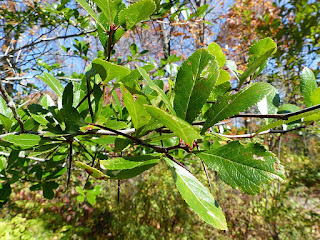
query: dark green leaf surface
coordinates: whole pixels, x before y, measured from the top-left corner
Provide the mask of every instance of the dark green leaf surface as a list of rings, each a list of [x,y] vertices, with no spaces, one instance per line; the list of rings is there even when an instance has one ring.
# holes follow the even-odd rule
[[[44,76],[38,76],[41,80],[47,84],[59,97],[62,96],[64,88],[60,82],[58,80],[48,73],[45,72],[43,75]]]
[[[203,106],[206,102],[210,95],[217,81],[219,74],[218,65],[216,60],[214,56],[207,51],[203,49],[199,49],[188,58],[182,65],[178,72],[176,81],[175,88],[174,108],[178,117],[190,123],[192,123],[199,114]]]
[[[312,106],[311,95],[313,91],[317,88],[317,83],[314,74],[310,69],[305,67],[302,71],[301,75],[300,88],[301,92],[307,107],[308,107]]]
[[[271,180],[284,178],[284,172],[283,167],[274,154],[268,151],[261,145],[257,143],[252,143],[245,145],[241,144],[238,140],[221,147],[210,151],[201,152],[196,155],[205,162],[208,167],[219,173],[219,177],[225,182],[235,188],[237,187],[249,194],[260,193],[260,184],[270,182]]]
[[[233,95],[225,95],[220,98],[217,103],[212,106],[207,112],[206,115],[207,119],[204,125],[201,134],[205,133],[208,129],[210,127],[222,120],[226,119],[239,113],[245,110],[259,102],[265,96],[273,92],[275,87],[265,82],[255,83],[248,87],[242,90],[238,93]]]
[[[145,108],[153,118],[168,128],[176,134],[182,139],[184,140],[187,145],[192,146],[194,140],[203,138],[201,136],[195,128],[191,125],[185,121],[162,110],[156,107],[152,106],[145,105]]]
[[[227,225],[225,217],[220,207],[217,202],[206,187],[203,186],[201,182],[185,169],[172,161],[168,159],[165,159],[171,170],[177,187],[180,193],[189,206],[205,221],[218,229],[227,230]]]

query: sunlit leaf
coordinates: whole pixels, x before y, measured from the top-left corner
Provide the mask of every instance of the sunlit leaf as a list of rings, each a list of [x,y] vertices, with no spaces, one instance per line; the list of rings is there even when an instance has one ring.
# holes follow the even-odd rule
[[[107,83],[112,80],[116,78],[120,78],[125,76],[129,74],[130,72],[131,71],[127,68],[111,63],[101,59],[97,58],[92,61],[92,66],[99,74],[101,78],[104,83]]]
[[[154,119],[158,121],[165,126],[175,133],[178,136],[185,141],[187,145],[192,146],[194,140],[203,138],[201,136],[195,128],[191,125],[185,121],[162,110],[154,106],[151,106],[145,105],[145,108]]]
[[[257,143],[252,143],[245,145],[242,144],[238,141],[233,141],[228,144],[213,150],[197,153],[197,155],[201,160],[205,162],[208,167],[218,172],[221,179],[228,184],[235,188],[237,187],[249,194],[259,193],[261,184],[270,182],[271,180],[284,178],[284,172],[283,167],[274,154],[268,151],[261,145]]]
[[[317,88],[317,83],[314,74],[310,69],[305,67],[302,71],[301,75],[300,88],[301,92],[307,107],[308,107],[312,106],[311,95],[313,91]]]
[[[178,72],[175,86],[174,90],[175,90],[174,106],[177,116],[186,121],[192,123],[199,114],[203,106],[206,102],[210,95],[217,81],[219,74],[218,65],[216,60],[214,56],[207,51],[203,49],[199,49],[188,58],[182,65]]]
[[[189,172],[185,169],[174,162],[170,160],[165,158],[165,160],[169,166],[171,170],[177,187],[180,193],[189,206],[205,221],[210,224],[219,229],[225,230],[227,229],[227,225],[225,217],[220,207],[208,189],[202,185],[202,183]]]
[[[220,98],[216,104],[215,104],[207,111],[206,116],[207,119],[202,129],[202,135],[210,127],[222,120],[226,119],[239,113],[245,110],[259,102],[264,97],[270,93],[274,92],[274,87],[270,84],[263,82],[255,83],[246,88],[242,90],[238,93],[233,95],[225,95]]]
[[[64,88],[60,82],[50,74],[45,72],[43,75],[44,76],[38,76],[41,80],[47,84],[59,97],[62,96]]]
[[[133,26],[142,21],[148,19],[149,16],[153,13],[156,8],[156,7],[155,3],[151,0],[140,0],[140,1],[130,5],[128,8],[122,10],[119,14],[119,24],[125,28],[128,29],[132,28]]]
[[[17,135],[8,135],[2,138],[2,140],[9,142],[17,146],[20,146],[25,148],[29,148],[37,145],[40,143],[41,137],[37,135],[29,134],[21,134]]]

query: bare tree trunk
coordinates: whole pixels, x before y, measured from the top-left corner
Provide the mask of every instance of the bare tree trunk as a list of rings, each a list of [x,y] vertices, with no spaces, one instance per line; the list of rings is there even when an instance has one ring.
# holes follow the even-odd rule
[[[171,55],[171,51],[170,36],[168,33],[168,30],[166,28],[165,23],[161,22],[163,23],[160,23],[160,37],[162,45],[162,46],[164,53],[164,57],[167,58]],[[170,25],[169,28],[171,28]]]
[[[196,44],[196,49],[198,49],[204,47],[205,39],[205,24],[204,22],[205,18],[206,17],[202,18],[202,22],[200,24],[198,28],[199,38],[199,39]],[[196,0],[195,3],[195,4],[197,7],[198,8],[204,6],[206,3],[207,5],[207,0]]]

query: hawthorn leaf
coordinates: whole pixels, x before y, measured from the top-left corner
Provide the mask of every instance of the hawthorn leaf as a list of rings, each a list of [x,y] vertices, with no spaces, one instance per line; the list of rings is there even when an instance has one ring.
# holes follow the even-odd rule
[[[123,102],[127,109],[131,117],[134,127],[138,130],[149,122],[151,117],[150,116],[145,110],[143,105],[148,103],[148,101],[146,97],[142,95],[136,94],[137,98],[134,102],[133,97],[129,91],[122,85],[121,84],[121,88],[123,95]]]
[[[145,104],[145,108],[150,115],[155,119],[175,133],[177,136],[184,140],[187,145],[192,146],[194,140],[203,138],[201,136],[195,128],[191,125],[185,121],[162,110],[154,106],[146,105]]]
[[[78,167],[84,170],[91,176],[96,179],[103,180],[105,180],[109,178],[110,177],[106,175],[99,170],[84,163],[78,161],[74,161],[77,167]]]
[[[239,79],[239,84],[238,89],[240,89],[243,84],[249,76],[253,73],[264,64],[268,59],[276,50],[276,48],[271,48],[271,49],[267,51],[262,55],[255,59],[252,63],[248,64],[248,68],[245,71],[241,76]]]
[[[122,10],[119,14],[119,24],[126,29],[130,29],[138,23],[149,18],[150,15],[155,11],[156,7],[154,1],[150,0],[140,0],[140,1],[130,5],[128,8]]]
[[[257,103],[258,110],[259,110],[261,114],[275,114],[277,113],[280,101],[279,95],[276,89],[274,89],[274,91],[264,97],[261,101]],[[269,122],[269,119],[265,119],[266,122]]]
[[[313,91],[317,88],[317,83],[314,74],[311,69],[310,69],[306,67],[304,68],[303,69],[301,75],[300,88],[301,92],[307,107],[311,107],[313,105],[311,99],[311,95]]]
[[[216,84],[217,86],[223,83],[228,82],[231,78],[230,74],[225,70],[221,69],[219,71],[219,77]]]
[[[210,95],[217,81],[219,74],[218,64],[214,56],[210,54],[207,50],[203,49],[199,49],[188,58],[182,65],[178,72],[174,91],[175,89],[174,108],[178,117],[190,123],[194,121],[199,114],[203,106],[206,102]]]
[[[60,82],[55,77],[50,74],[45,72],[43,75],[44,76],[38,76],[41,80],[47,84],[60,98],[63,94],[64,88]]]
[[[189,206],[205,221],[218,229],[227,230],[227,225],[226,220],[221,208],[208,189],[195,177],[189,172],[185,169],[169,159],[165,158],[165,160],[170,168],[177,187],[181,195]]]
[[[110,26],[113,24],[119,8],[121,6],[122,2],[122,0],[94,0],[94,1],[100,9],[104,15],[108,23],[108,26]]]
[[[294,112],[300,111],[301,110],[298,106],[291,104],[284,104],[280,106],[277,112],[279,114],[284,114]]]
[[[205,116],[207,119],[202,129],[201,134],[205,133],[209,128],[218,122],[233,116],[247,109],[257,103],[267,95],[275,91],[273,86],[269,84],[264,82],[254,83],[248,87],[243,89],[239,93],[232,95],[225,94],[221,97],[216,104],[215,104],[207,111]]]
[[[6,117],[8,118],[12,118],[12,112],[10,108],[8,107],[6,102],[2,97],[1,95],[0,100],[0,114],[1,114]]]
[[[176,114],[171,104],[169,99],[164,92],[155,82],[151,80],[145,69],[141,68],[138,66],[136,66],[138,70],[142,76],[147,82],[150,88],[156,91],[163,101],[170,112],[171,114],[176,115]]]
[[[40,102],[43,107],[46,108],[53,106],[55,106],[55,104],[51,97],[47,94],[46,94],[41,98]]]
[[[216,60],[217,61],[220,68],[224,66],[226,62],[226,58],[221,48],[217,43],[213,42],[209,44],[207,48],[208,52],[214,56],[215,56]]]
[[[89,14],[100,26],[105,32],[107,31],[103,25],[99,20],[98,17],[94,11],[86,1],[87,0],[76,0]]]
[[[18,135],[8,135],[2,138],[2,140],[9,142],[15,145],[20,147],[27,148],[33,147],[39,144],[41,139],[41,137],[37,135],[29,134],[22,134]]]
[[[284,169],[280,162],[273,153],[268,151],[261,145],[257,143],[251,143],[244,145],[237,141],[233,141],[226,145],[209,151],[200,152],[196,154],[201,160],[205,162],[207,166],[213,170],[218,172],[220,178],[225,182],[234,188],[238,187],[243,191],[249,194],[254,194],[259,193],[261,189],[260,185],[264,183],[269,183],[271,180],[284,178]]]
[[[111,63],[101,59],[97,58],[92,61],[92,66],[99,74],[102,80],[105,84],[112,80],[116,78],[120,78],[130,74],[130,70],[124,67]]]
[[[311,94],[311,97],[310,98],[312,106],[320,104],[320,88],[316,88]],[[311,115],[303,119],[304,122],[311,122],[316,121],[320,119],[320,113],[316,113],[316,114]]]
[[[107,160],[100,160],[100,163],[104,169],[109,170],[118,170],[131,169],[144,166],[147,165],[153,164],[157,164],[159,161],[161,155],[159,154],[148,154],[150,155],[145,155],[129,157],[125,157],[111,158]]]
[[[226,67],[228,67],[228,68],[234,75],[239,82],[240,74],[244,73],[240,70],[237,70],[237,66],[235,62],[231,60],[226,60]]]

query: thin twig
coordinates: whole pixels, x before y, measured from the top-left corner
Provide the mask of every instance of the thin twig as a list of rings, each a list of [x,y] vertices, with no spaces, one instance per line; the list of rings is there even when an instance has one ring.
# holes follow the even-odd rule
[[[281,133],[281,134],[305,128],[307,126],[301,126],[293,129],[283,130],[274,130],[270,129],[259,133],[254,133],[238,135],[229,135],[219,134],[220,136],[230,138],[252,138],[258,135],[260,135],[272,133]]]
[[[68,38],[75,37],[88,34],[93,33],[97,31],[97,29],[92,29],[94,30],[87,31],[83,31],[75,34],[60,36],[48,38],[44,38],[33,42],[29,44],[23,46],[19,48],[11,50],[8,54],[0,58],[0,62],[1,62],[5,59],[8,58],[8,55],[13,55],[15,53],[21,50],[32,47],[38,44],[45,42],[52,41],[60,39],[64,39]]]
[[[69,155],[68,157],[69,161],[68,172],[67,183],[67,187],[68,187],[70,182],[71,176],[72,160],[72,150],[73,146],[72,141],[74,139],[70,139],[69,148]]]

